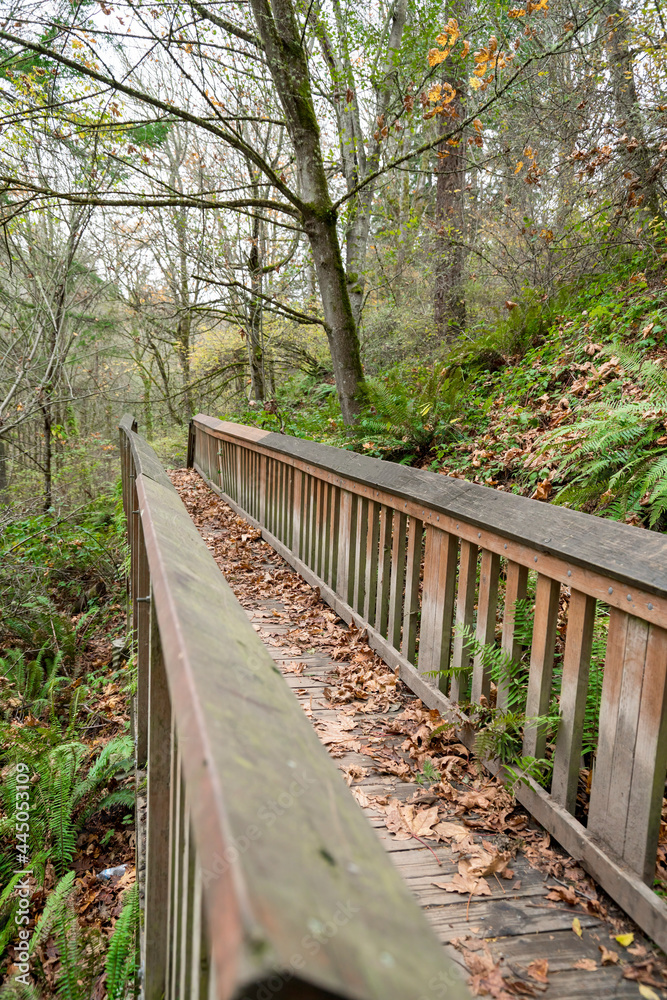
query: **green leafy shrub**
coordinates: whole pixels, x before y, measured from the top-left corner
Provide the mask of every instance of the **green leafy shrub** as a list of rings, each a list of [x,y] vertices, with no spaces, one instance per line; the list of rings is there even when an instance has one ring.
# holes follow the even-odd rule
[[[619,520],[628,519],[645,522],[652,528],[664,527],[667,510],[667,374],[662,367],[629,351],[618,351],[617,355],[623,367],[646,391],[647,398],[640,400],[604,400],[579,408],[574,423],[562,426],[545,438],[543,451],[566,450],[558,466],[558,475],[568,481],[555,498],[556,503],[581,508]]]

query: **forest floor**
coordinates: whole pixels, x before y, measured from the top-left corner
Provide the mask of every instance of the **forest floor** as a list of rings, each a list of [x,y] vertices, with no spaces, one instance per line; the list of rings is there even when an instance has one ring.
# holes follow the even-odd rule
[[[569,858],[470,754],[436,712],[427,710],[368,646],[362,632],[346,625],[243,519],[237,516],[194,472],[179,470],[169,475],[220,568],[344,776],[351,791],[424,908],[437,934],[466,972],[473,994],[500,998],[547,995],[555,1000],[595,997],[667,997],[667,961],[573,860]]]

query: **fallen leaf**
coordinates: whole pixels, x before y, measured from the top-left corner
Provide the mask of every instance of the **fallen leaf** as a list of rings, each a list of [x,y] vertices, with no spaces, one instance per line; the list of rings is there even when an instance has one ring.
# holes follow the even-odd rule
[[[634,933],[627,933],[625,934],[616,935],[615,939],[622,947],[627,948],[634,942]]]
[[[647,1000],[660,1000],[659,996],[649,987],[643,984],[638,984],[639,994]]]
[[[434,832],[443,840],[454,840],[459,841],[465,838],[469,832],[467,828],[460,824],[444,821],[437,824],[434,828]]]
[[[361,788],[356,787],[352,789],[352,794],[358,803],[362,808],[367,808],[373,804],[372,800],[371,800]]]
[[[612,950],[608,949],[603,945],[599,945],[599,949],[601,953],[601,965],[609,965],[618,963],[619,959],[618,953]]]
[[[569,905],[575,906],[577,902],[577,895],[570,887],[554,887],[546,896],[545,898],[550,900],[566,902]]]
[[[583,958],[574,963],[573,968],[575,968],[587,971],[594,971],[598,968],[597,964],[594,959],[587,958]]]
[[[581,924],[579,918],[575,917],[572,922],[572,929],[577,936],[581,938],[582,936],[582,929]]]
[[[538,959],[533,961],[527,966],[526,971],[527,975],[534,980],[541,983],[547,983],[548,970],[549,966],[548,960],[544,959]]]

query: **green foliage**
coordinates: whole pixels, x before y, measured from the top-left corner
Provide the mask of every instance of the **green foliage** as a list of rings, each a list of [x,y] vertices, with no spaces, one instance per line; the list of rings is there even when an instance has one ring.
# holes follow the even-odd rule
[[[545,438],[543,450],[566,449],[558,467],[559,476],[568,480],[556,497],[556,503],[582,508],[620,520],[634,517],[647,522],[651,528],[664,527],[667,510],[667,439],[665,435],[665,420],[667,416],[667,375],[662,367],[628,350],[616,350],[623,368],[646,389],[646,397],[640,400],[606,400],[580,407],[573,424],[562,426]]]
[[[438,783],[441,779],[441,775],[435,768],[432,762],[428,759],[426,759],[421,773],[416,776],[414,780],[418,785],[427,786]],[[434,737],[432,733],[430,737]]]
[[[122,912],[116,923],[107,954],[106,963],[106,980],[108,1000],[123,1000],[136,994],[137,953],[139,928],[139,902],[138,887],[136,883],[125,895]]]
[[[130,736],[119,736],[109,741],[97,755],[93,755],[86,745],[74,739],[67,739],[57,725],[35,727],[0,724],[0,742],[3,748],[1,762],[7,769],[7,776],[0,789],[8,831],[12,828],[16,805],[16,769],[12,765],[16,759],[28,767],[35,782],[31,786],[30,836],[29,849],[32,856],[45,847],[59,875],[65,873],[74,856],[78,834],[90,816],[108,807],[130,804],[127,794],[105,793],[105,787],[113,777],[132,769],[133,745]],[[0,867],[11,865],[11,857],[5,854],[0,861]]]
[[[451,440],[458,436],[456,422],[462,414],[465,383],[460,368],[437,365],[430,367],[398,365],[379,377],[367,381],[367,407],[353,430],[355,446],[367,454],[408,464],[428,454],[435,440]]]

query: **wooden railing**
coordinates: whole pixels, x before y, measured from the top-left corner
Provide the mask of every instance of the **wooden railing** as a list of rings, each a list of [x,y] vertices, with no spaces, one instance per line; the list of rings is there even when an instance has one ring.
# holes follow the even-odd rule
[[[667,764],[667,539],[657,534],[424,471],[415,470],[319,444],[197,415],[192,424],[189,450],[196,469],[238,511],[261,528],[264,537],[346,620],[366,629],[371,644],[428,706],[460,721],[459,701],[478,702],[490,693],[490,678],[480,651],[473,659],[463,626],[474,627],[477,640],[489,644],[497,634],[503,650],[516,657],[518,642],[514,614],[517,601],[527,596],[529,577],[535,597],[526,710],[528,720],[545,715],[552,699],[555,643],[564,641],[560,703],[561,718],[553,759],[553,775],[549,791],[528,780],[515,793],[529,811],[663,949],[667,949],[667,905],[652,891]],[[574,816],[581,765],[582,738],[596,606],[609,609],[597,749],[586,825]],[[543,727],[525,726],[523,755],[540,758],[546,747]],[[471,746],[475,734],[464,724],[461,737]],[[501,708],[508,694],[501,684],[496,697]],[[451,667],[459,672],[440,676],[439,685],[432,675]]]
[[[137,659],[137,762],[147,771],[146,816],[138,862],[143,898],[142,936],[143,996],[146,1000],[272,1000],[344,1000],[462,999],[469,995],[453,963],[447,959],[419,909],[222,576],[151,448],[138,434],[130,416],[120,426],[123,495],[131,552],[130,584]]]

